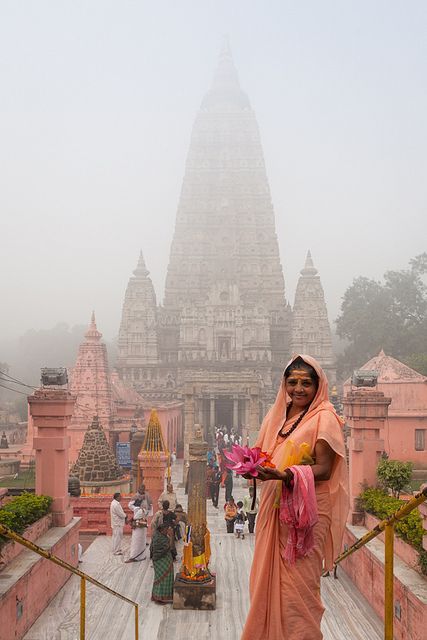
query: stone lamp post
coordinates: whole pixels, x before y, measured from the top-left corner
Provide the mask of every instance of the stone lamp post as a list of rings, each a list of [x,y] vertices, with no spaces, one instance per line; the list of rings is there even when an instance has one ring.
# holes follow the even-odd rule
[[[194,438],[189,445],[188,521],[189,525],[187,540],[184,541],[184,552],[181,570],[176,577],[174,586],[173,609],[180,609],[212,610],[216,608],[216,578],[211,573],[208,568],[210,557],[210,534],[207,528],[206,513],[206,466],[208,446],[202,438],[202,433],[199,425],[195,425],[196,433]]]

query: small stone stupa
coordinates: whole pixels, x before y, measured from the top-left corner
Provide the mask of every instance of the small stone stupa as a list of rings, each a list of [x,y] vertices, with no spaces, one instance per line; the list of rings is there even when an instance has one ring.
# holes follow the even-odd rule
[[[122,490],[128,490],[128,481],[124,477],[124,472],[118,464],[107,440],[105,433],[99,421],[98,415],[94,417],[85,434],[83,444],[76,462],[72,467],[70,475],[78,477],[80,481],[83,493],[112,493]]]

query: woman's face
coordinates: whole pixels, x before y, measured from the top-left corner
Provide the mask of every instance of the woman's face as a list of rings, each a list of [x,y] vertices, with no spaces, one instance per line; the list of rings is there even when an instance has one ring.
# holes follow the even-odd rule
[[[318,386],[312,379],[307,371],[296,369],[291,371],[290,374],[285,380],[285,389],[292,401],[293,406],[296,407],[302,411],[310,405],[316,395]]]

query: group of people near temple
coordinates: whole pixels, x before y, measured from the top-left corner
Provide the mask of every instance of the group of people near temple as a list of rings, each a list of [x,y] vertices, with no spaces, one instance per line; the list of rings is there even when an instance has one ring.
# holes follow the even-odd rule
[[[233,428],[226,427],[225,424],[221,426],[215,427],[215,437],[216,445],[219,451],[225,448],[232,446],[233,444],[237,444],[242,445],[242,436],[237,433]]]
[[[110,505],[110,510],[112,533],[112,555],[123,555],[122,547],[123,532],[125,524],[130,523],[132,531],[129,556],[125,563],[141,562],[147,559],[148,555],[153,560],[154,576],[152,592],[152,600],[159,603],[166,603],[172,601],[174,575],[173,563],[177,558],[176,542],[183,539],[188,520],[182,505],[178,504],[172,483],[168,482],[166,490],[160,495],[158,502],[158,510],[153,515],[153,508],[152,499],[143,484],[128,505],[133,517],[129,519],[121,504],[121,494],[116,492]],[[151,544],[147,542],[148,516],[153,516],[151,522]]]
[[[333,567],[333,560],[339,555],[348,511],[348,483],[342,421],[328,398],[328,382],[325,373],[315,359],[306,355],[294,356],[286,367],[275,401],[263,420],[255,446],[269,455],[269,465],[260,465],[243,475],[251,484],[243,501],[235,502],[232,494],[233,474],[222,466],[221,450],[230,446],[230,433],[225,444],[225,431],[217,430],[217,452],[211,451],[207,461],[206,491],[214,506],[218,507],[219,487],[224,484],[226,491],[224,513],[227,530],[240,538],[244,538],[246,522],[250,533],[255,530],[255,545],[250,580],[250,608],[240,640],[322,640],[321,621],[324,610],[320,595],[320,575]],[[152,522],[151,554],[154,566],[153,601],[166,602],[172,600],[174,547],[177,522],[182,522],[173,487],[168,486]],[[111,508],[113,535],[113,553],[121,553],[121,538],[126,515],[120,511],[120,495],[114,497]],[[145,490],[131,502],[135,520],[147,519],[149,502]],[[131,545],[130,562],[144,557],[145,536],[139,534]],[[259,497],[254,501],[255,488]]]

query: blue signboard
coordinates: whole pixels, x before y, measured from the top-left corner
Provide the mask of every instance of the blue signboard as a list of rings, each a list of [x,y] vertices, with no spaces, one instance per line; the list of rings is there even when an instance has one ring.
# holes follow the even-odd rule
[[[131,466],[130,443],[125,443],[117,442],[116,445],[116,457],[118,464],[122,467],[126,468],[130,468]]]

